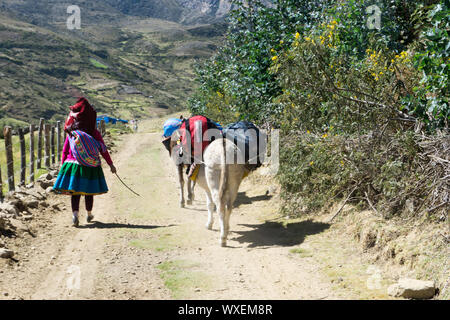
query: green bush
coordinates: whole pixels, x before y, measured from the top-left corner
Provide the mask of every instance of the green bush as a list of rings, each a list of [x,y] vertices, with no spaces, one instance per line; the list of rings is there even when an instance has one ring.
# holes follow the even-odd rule
[[[192,113],[210,115],[210,108],[217,108],[210,103],[212,99],[216,99],[216,93],[221,92],[228,102],[226,107],[232,113],[239,113],[241,119],[251,120],[258,123],[269,122],[277,117],[281,111],[271,100],[280,93],[280,88],[275,76],[268,72],[272,62],[270,54],[271,50],[281,50],[288,47],[293,40],[288,36],[298,30],[308,30],[320,17],[317,11],[324,10],[330,1],[321,0],[307,1],[281,0],[275,1],[277,7],[267,7],[258,0],[249,2],[248,7],[244,1],[235,0],[231,2],[236,8],[230,13],[229,26],[225,44],[213,58],[203,65],[197,68],[197,81],[200,85],[195,95],[191,98],[189,106]]]
[[[404,103],[411,113],[418,116],[426,123],[434,128],[441,127],[449,128],[450,111],[448,97],[449,97],[448,84],[450,57],[449,33],[450,27],[450,11],[448,5],[441,3],[430,8],[427,17],[429,26],[421,33],[421,40],[418,44],[419,47],[414,56],[415,66],[422,73],[422,77],[419,85],[414,88],[415,95],[411,95],[405,98]]]
[[[422,139],[409,131],[391,135],[377,136],[373,134],[363,135],[336,135],[332,133],[327,133],[320,136],[310,133],[286,136],[282,144],[286,147],[282,149],[279,179],[283,186],[282,197],[285,202],[283,210],[284,214],[292,216],[313,212],[328,204],[332,200],[349,197],[349,202],[364,207],[372,206],[387,217],[397,214],[401,214],[406,201],[410,200],[417,205],[425,203],[427,194],[432,190],[432,182],[436,175],[426,173],[428,160],[417,156],[422,150],[419,143]]]
[[[349,201],[380,210],[386,217],[401,211],[408,199],[420,208],[430,203],[432,209],[448,195],[446,186],[439,182],[448,170],[446,161],[449,110],[448,101],[449,19],[448,8],[443,1],[433,0],[411,1],[401,0],[381,0],[376,3],[381,13],[381,29],[369,28],[366,23],[372,13],[367,8],[375,3],[369,0],[329,1],[304,1],[276,0],[276,7],[266,7],[259,1],[251,1],[247,7],[242,1],[233,1],[236,7],[232,14],[225,44],[218,54],[196,70],[199,87],[188,104],[192,113],[206,115],[218,121],[247,120],[282,130],[280,182],[285,203],[284,211],[292,214],[317,210],[331,200],[350,197]],[[432,151],[425,151],[421,144],[428,138],[435,147]],[[428,157],[432,152],[436,158]]]

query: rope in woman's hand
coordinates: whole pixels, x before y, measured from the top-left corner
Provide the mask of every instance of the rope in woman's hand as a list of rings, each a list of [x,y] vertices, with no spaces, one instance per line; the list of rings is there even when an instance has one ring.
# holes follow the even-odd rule
[[[124,183],[117,173],[116,171],[115,173],[114,173],[122,184],[133,193],[138,196],[140,197],[140,195],[134,191],[128,186]]]

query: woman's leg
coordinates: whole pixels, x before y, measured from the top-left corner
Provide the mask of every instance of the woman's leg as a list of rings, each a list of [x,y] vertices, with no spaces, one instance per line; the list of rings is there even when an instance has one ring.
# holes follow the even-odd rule
[[[94,200],[94,196],[90,195],[91,196],[85,196],[85,200],[86,210],[89,212],[91,212],[93,208]]]
[[[72,195],[71,202],[72,211],[75,215],[75,211],[78,215],[80,202],[81,196],[79,195]]]
[[[92,221],[93,218],[92,213],[93,206],[94,202],[94,196],[90,195],[92,196],[85,196],[85,202],[87,214],[88,214],[87,219],[88,222]]]
[[[79,195],[72,195],[71,200],[71,204],[73,215],[73,222],[74,226],[78,227],[79,223],[78,212],[79,214],[79,207],[81,196]]]

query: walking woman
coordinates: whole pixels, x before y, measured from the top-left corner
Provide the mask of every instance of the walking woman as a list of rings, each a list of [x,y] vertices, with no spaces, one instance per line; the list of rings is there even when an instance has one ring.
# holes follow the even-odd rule
[[[92,209],[93,211],[94,196],[107,193],[108,189],[102,168],[99,154],[100,153],[110,167],[112,173],[116,173],[116,169],[103,141],[101,134],[96,128],[96,120],[97,114],[95,110],[85,98],[79,98],[76,104],[70,107],[70,112],[65,124],[64,130],[68,133],[63,149],[62,156],[62,165],[53,189],[58,193],[71,195],[71,203],[73,215],[73,226],[79,227],[79,212],[81,196],[85,195],[85,203],[87,214],[87,223],[91,222],[93,218]]]

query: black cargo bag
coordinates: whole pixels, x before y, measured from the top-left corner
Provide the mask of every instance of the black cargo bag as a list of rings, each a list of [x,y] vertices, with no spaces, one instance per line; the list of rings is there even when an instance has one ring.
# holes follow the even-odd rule
[[[266,150],[266,135],[261,132],[253,123],[246,121],[241,121],[228,125],[223,132],[225,137],[236,144],[241,151],[245,153],[245,164],[252,170],[253,170],[261,166],[264,161]],[[236,162],[239,159],[235,159]]]

